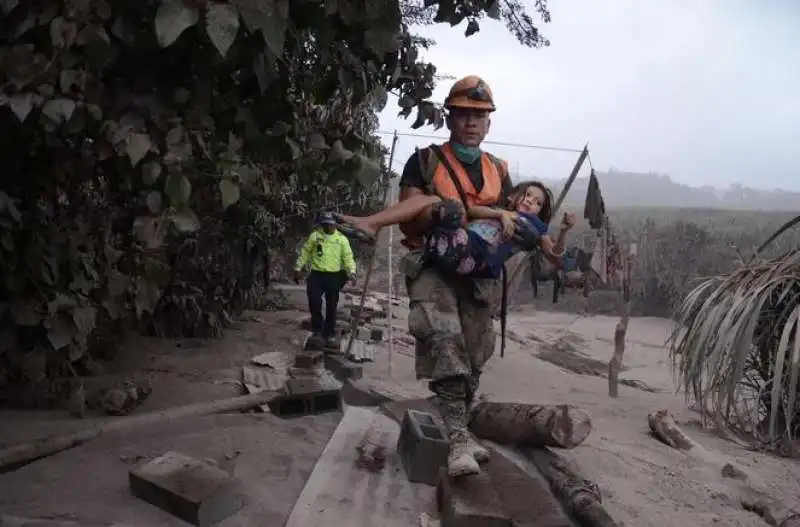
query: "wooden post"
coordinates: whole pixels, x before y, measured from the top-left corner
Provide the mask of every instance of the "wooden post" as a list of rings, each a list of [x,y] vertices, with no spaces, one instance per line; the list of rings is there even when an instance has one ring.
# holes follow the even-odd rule
[[[588,155],[588,143],[581,152],[570,174],[553,207],[552,216],[555,220],[557,212],[558,212],[580,170]]]
[[[369,260],[360,299],[358,310],[352,317],[350,332],[350,336],[346,350],[346,355],[350,354],[360,323],[369,283],[374,265],[377,251],[377,244],[373,246],[373,250]],[[391,187],[391,179],[392,170],[391,166],[394,158],[395,149],[398,138],[397,131],[395,130],[393,137],[387,171],[385,180],[386,184],[383,197],[383,203],[385,204],[389,196],[389,192]]]
[[[629,251],[623,261],[622,276],[618,299],[619,303],[620,319],[616,326],[614,334],[614,352],[608,367],[608,376],[609,396],[613,398],[618,398],[618,380],[619,374],[622,364],[625,347],[625,342],[630,316],[630,304],[631,270],[637,249],[636,244],[631,244]]]

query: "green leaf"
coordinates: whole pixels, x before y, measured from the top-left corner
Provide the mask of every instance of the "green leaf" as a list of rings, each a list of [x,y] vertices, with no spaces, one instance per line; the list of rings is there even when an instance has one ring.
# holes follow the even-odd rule
[[[126,152],[130,160],[132,168],[138,165],[138,164],[150,150],[152,145],[149,135],[145,133],[137,133],[132,135],[128,138]]]
[[[59,124],[67,122],[71,118],[76,107],[76,104],[74,100],[59,98],[61,99],[53,99],[46,102],[42,109],[43,114],[54,122]]]
[[[54,318],[49,321],[49,327],[47,331],[47,336],[48,340],[55,351],[60,350],[70,345],[76,332],[76,329],[72,322],[57,314]]]
[[[363,186],[368,187],[378,182],[382,174],[381,167],[374,161],[362,155],[358,155],[358,167],[355,175],[357,179]]]
[[[0,6],[5,14],[9,14],[18,4],[20,0],[0,0]]]
[[[30,113],[34,105],[34,95],[30,93],[19,93],[12,96],[10,99],[9,105],[12,111],[19,120],[20,122],[24,122],[27,117]]]
[[[237,35],[240,23],[238,14],[236,9],[233,5],[227,4],[213,4],[206,13],[206,31],[212,43],[223,58],[225,58]]]
[[[301,150],[297,143],[293,140],[287,137],[285,140],[286,144],[289,146],[291,153],[292,160],[297,160],[301,155]]]
[[[153,190],[147,195],[146,199],[146,203],[148,208],[152,214],[159,214],[163,207],[163,200],[161,192],[157,190]]]
[[[191,195],[192,187],[191,183],[185,175],[181,173],[171,173],[167,178],[165,185],[165,193],[170,200],[170,204],[175,207],[179,208],[188,202]]]
[[[478,32],[480,29],[479,23],[476,20],[472,19],[474,20],[469,20],[467,27],[465,31],[465,37],[469,37]]]
[[[161,47],[167,47],[173,44],[185,30],[195,25],[199,19],[199,15],[196,9],[188,6],[181,0],[165,0],[159,7],[156,14],[155,23],[155,30],[157,39]]]
[[[142,170],[142,180],[145,185],[150,186],[156,183],[160,176],[163,170],[161,164],[157,161],[151,161],[144,164]]]
[[[138,240],[146,244],[149,249],[156,249],[161,247],[167,234],[167,229],[164,221],[159,217],[139,217],[134,220],[133,233]]]
[[[493,0],[489,6],[486,10],[487,15],[492,19],[499,20],[501,16],[500,11],[500,0]]]
[[[141,316],[145,312],[152,313],[155,309],[161,296],[160,288],[155,283],[145,279],[140,279],[138,285],[138,289],[136,297],[135,305],[137,316]]]
[[[325,140],[324,136],[318,133],[312,133],[309,139],[309,147],[313,150],[321,150],[329,148]]]
[[[186,208],[171,215],[170,220],[177,230],[182,233],[192,233],[200,230],[201,224],[199,219],[195,213],[190,209]]]
[[[82,308],[75,309],[72,314],[73,323],[80,332],[84,334],[88,334],[95,329],[96,317],[96,309],[90,305]]]
[[[235,183],[227,179],[224,179],[219,182],[219,187],[223,209],[226,209],[232,205],[236,204],[240,198],[240,187]]]
[[[345,162],[353,158],[354,154],[350,151],[344,148],[341,140],[336,140],[331,147],[328,157],[328,162],[333,163],[340,163]]]

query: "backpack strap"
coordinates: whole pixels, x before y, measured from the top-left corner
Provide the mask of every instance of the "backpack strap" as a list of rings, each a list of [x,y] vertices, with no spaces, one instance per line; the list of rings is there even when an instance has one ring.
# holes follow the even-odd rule
[[[436,194],[436,190],[433,186],[433,180],[438,161],[435,154],[431,148],[427,147],[421,149],[417,148],[416,152],[420,168],[420,173],[426,186],[426,192],[430,194]]]

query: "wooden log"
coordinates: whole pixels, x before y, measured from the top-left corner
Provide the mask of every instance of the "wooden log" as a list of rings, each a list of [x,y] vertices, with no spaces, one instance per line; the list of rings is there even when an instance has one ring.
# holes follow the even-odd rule
[[[86,429],[71,433],[45,437],[32,442],[13,445],[0,450],[0,474],[9,471],[31,462],[80,445],[108,433],[126,429],[157,424],[185,417],[202,415],[248,409],[265,404],[276,396],[276,392],[261,392],[259,393],[182,406],[128,417],[124,417],[96,425]]]
[[[758,515],[768,524],[773,527],[800,527],[800,511],[795,510],[785,507],[781,502],[767,503],[766,501],[758,499],[748,499],[746,498],[741,500],[742,508]]]
[[[569,449],[582,444],[592,431],[591,417],[584,411],[568,405],[538,405],[518,403],[480,402],[475,407],[471,415],[469,427],[476,436],[502,444],[536,446],[549,446]]]
[[[574,516],[582,527],[617,527],[617,523],[612,519],[602,505],[602,496],[596,484],[589,480],[582,477],[573,471],[562,458],[555,453],[547,449],[526,448],[521,451],[536,467],[549,483],[552,491]]]
[[[621,290],[619,296],[619,305],[620,319],[615,328],[614,337],[614,352],[608,366],[608,382],[609,396],[613,398],[618,398],[618,380],[625,349],[625,341],[630,318],[631,274],[632,259],[630,256],[623,261],[623,266]]]
[[[677,450],[688,451],[694,449],[698,451],[705,450],[698,443],[691,438],[678,426],[673,417],[667,410],[662,409],[653,414],[648,414],[648,424],[652,435],[661,442]]]

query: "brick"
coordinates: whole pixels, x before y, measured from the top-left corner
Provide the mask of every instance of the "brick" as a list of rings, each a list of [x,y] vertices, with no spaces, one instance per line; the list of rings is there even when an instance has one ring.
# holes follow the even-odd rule
[[[312,414],[317,414],[341,410],[341,388],[338,384],[334,386],[330,383],[322,381],[318,378],[300,378],[287,380],[286,385],[287,394],[279,396],[268,402],[269,410],[275,415],[281,417],[291,417]]]
[[[324,358],[324,367],[332,372],[337,379],[344,381],[347,379],[357,380],[363,378],[363,367],[341,356],[333,355],[326,355]]]
[[[397,450],[409,481],[434,486],[438,483],[440,468],[446,466],[447,457],[449,452],[449,441],[443,424],[438,417],[431,413],[408,409],[404,415],[397,446]]]
[[[300,352],[295,354],[294,363],[295,368],[311,370],[323,367],[324,357],[324,353],[316,351],[318,352]]]
[[[197,460],[174,451],[171,451],[139,466],[129,472],[129,484],[131,492],[137,497],[190,523],[200,527],[215,525],[243,507],[243,497],[239,482],[220,468],[207,462]]]
[[[447,473],[447,468],[441,468],[439,474],[439,483],[437,487],[437,503],[439,507],[441,519],[441,527],[513,527],[513,523],[503,510],[502,504],[489,476],[485,474],[471,475],[452,479]]]

